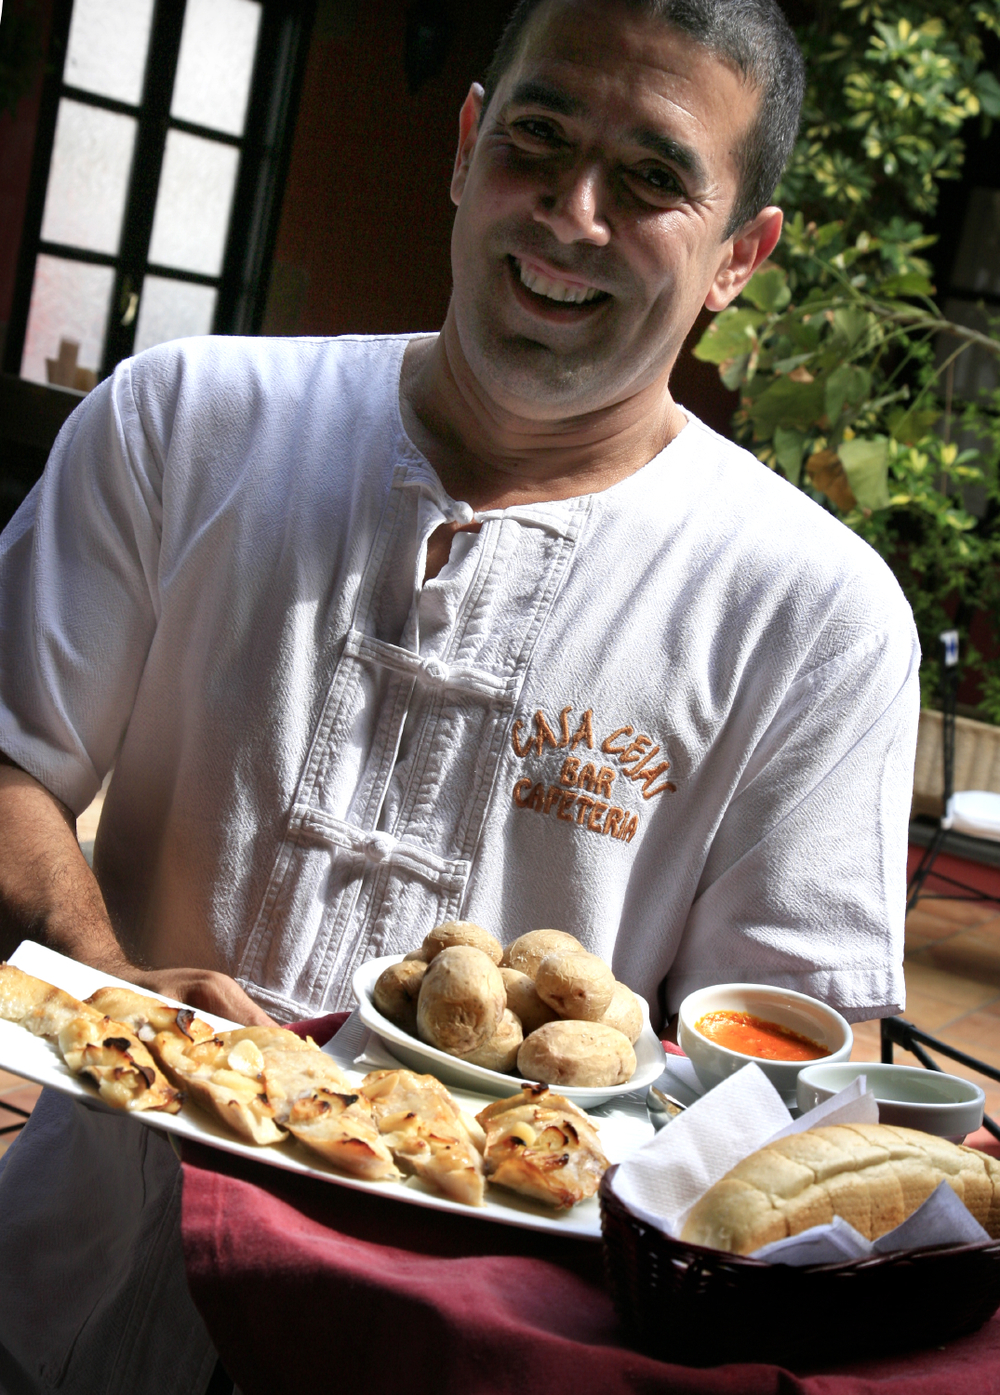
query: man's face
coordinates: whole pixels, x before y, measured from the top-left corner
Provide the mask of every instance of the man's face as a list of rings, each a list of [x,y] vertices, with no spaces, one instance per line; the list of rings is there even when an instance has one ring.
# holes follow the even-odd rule
[[[628,8],[579,0],[551,0],[534,15],[519,55],[501,82],[478,128],[467,117],[452,190],[458,208],[452,242],[454,289],[451,311],[464,356],[479,382],[499,403],[540,419],[576,415],[624,400],[652,384],[663,383],[706,297],[725,304],[725,273],[734,243],[723,235],[739,184],[734,152],[756,109],[757,95],[728,67],[685,34]]]

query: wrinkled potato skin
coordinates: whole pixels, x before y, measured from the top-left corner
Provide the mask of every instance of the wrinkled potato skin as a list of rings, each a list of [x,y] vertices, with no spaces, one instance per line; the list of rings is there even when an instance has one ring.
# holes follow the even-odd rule
[[[469,945],[455,945],[442,949],[427,968],[420,989],[417,1011],[417,1033],[421,1040],[453,1055],[466,1055],[484,1045],[496,1032],[506,1007],[506,993],[499,969],[485,953]]]
[[[641,1033],[643,1026],[643,1016],[637,996],[623,983],[616,980],[611,1003],[599,1021],[623,1033],[633,1045]]]
[[[417,1001],[422,980],[428,967],[423,961],[405,960],[385,969],[376,981],[372,991],[372,1002],[376,1009],[386,1018],[412,1035],[417,1035]]]
[[[636,1070],[636,1058],[631,1045],[623,1034],[601,1023],[572,1020],[550,1022],[525,1038],[517,1057],[518,1068],[525,1079],[563,1086],[596,1087],[625,1084]]]
[[[489,1040],[476,1050],[461,1056],[462,1060],[488,1069],[505,1073],[512,1071],[516,1066],[518,1053],[523,1040],[522,1024],[512,1011],[505,1009],[496,1032]]]
[[[451,921],[443,923],[432,930],[425,936],[420,952],[427,962],[431,962],[443,949],[455,945],[469,945],[478,949],[487,955],[495,965],[499,965],[503,951],[499,941],[489,932],[474,922]]]
[[[538,964],[551,953],[586,952],[578,940],[565,932],[552,929],[541,929],[523,934],[505,950],[501,965],[519,970],[534,980]]]
[[[544,1024],[557,1018],[558,1014],[539,998],[533,979],[518,970],[502,967],[500,971],[506,988],[508,1009],[520,1020],[524,1035],[528,1035]]]
[[[600,1021],[609,1007],[614,993],[615,980],[611,969],[601,959],[584,951],[569,953],[551,953],[538,964],[535,976],[535,984],[539,997],[561,1017],[596,1022]]]

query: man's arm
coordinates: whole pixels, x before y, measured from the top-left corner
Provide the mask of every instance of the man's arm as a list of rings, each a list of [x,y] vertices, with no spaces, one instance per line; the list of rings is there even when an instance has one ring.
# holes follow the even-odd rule
[[[72,812],[37,780],[0,753],[0,959],[7,957],[24,938],[33,939],[61,953],[144,988],[244,1024],[265,1025],[273,1022],[230,977],[215,971],[194,968],[146,969],[129,961],[117,941],[97,881],[79,849]]]

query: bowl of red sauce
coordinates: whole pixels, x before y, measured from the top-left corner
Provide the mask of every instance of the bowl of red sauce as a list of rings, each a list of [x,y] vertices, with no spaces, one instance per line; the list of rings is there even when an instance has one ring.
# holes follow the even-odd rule
[[[709,987],[690,994],[680,1005],[677,1040],[706,1088],[711,1088],[752,1060],[765,1072],[789,1106],[795,1106],[798,1072],[812,1064],[847,1061],[854,1043],[851,1028],[841,1014],[818,999],[787,989],[757,984],[728,984]]]

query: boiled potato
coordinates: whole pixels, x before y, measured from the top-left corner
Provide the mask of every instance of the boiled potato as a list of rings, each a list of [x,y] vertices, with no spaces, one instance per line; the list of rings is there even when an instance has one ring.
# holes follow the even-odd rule
[[[518,1069],[526,1079],[561,1086],[600,1087],[626,1083],[636,1070],[636,1056],[629,1041],[622,1033],[601,1023],[577,1020],[549,1022],[525,1038],[517,1057]]]
[[[442,949],[427,967],[420,988],[417,1011],[417,1034],[425,1042],[451,1054],[464,1055],[476,1050],[492,1038],[497,1030],[506,1007],[506,993],[501,973],[490,957],[481,950],[469,945],[454,945]]]
[[[519,970],[534,979],[539,962],[549,954],[558,952],[583,951],[584,947],[574,936],[562,931],[551,929],[541,929],[523,934],[504,951],[503,965]]]
[[[485,953],[496,965],[500,963],[503,951],[499,941],[489,932],[474,922],[451,921],[441,924],[426,935],[421,947],[421,954],[430,963],[443,949],[455,945],[470,945]]]
[[[624,984],[616,980],[610,1005],[601,1018],[601,1022],[616,1029],[624,1034],[633,1045],[641,1033],[644,1019],[638,997]]]
[[[534,982],[529,976],[518,970],[502,967],[500,971],[505,985],[507,997],[507,1007],[520,1020],[524,1036],[528,1035],[546,1022],[554,1020],[559,1015],[539,998]]]
[[[568,953],[550,953],[538,964],[534,978],[539,997],[561,1017],[598,1022],[610,1006],[614,991],[615,979],[609,966],[596,956],[582,950]]]
[[[507,1073],[515,1068],[519,1049],[523,1040],[522,1024],[514,1013],[505,1008],[498,1028],[492,1037],[479,1048],[460,1057],[463,1061],[492,1070]]]
[[[376,981],[372,991],[372,1003],[383,1016],[414,1036],[417,1030],[417,1001],[422,980],[428,967],[423,961],[405,960],[385,969]]]

